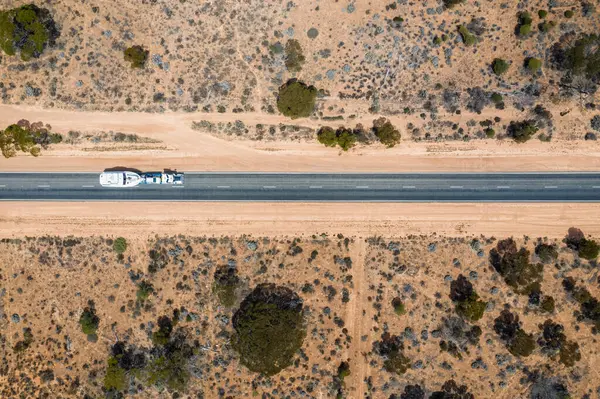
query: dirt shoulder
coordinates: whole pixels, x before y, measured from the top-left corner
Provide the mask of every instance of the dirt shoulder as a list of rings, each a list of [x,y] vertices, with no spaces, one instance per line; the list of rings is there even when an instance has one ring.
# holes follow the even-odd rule
[[[108,203],[0,202],[0,229],[5,237],[19,237],[25,235],[93,235],[114,234],[151,236],[156,234],[215,235],[235,234],[308,236],[323,233],[363,236],[399,236],[415,234],[433,234],[458,236],[487,235],[506,236],[539,235],[541,231],[547,237],[562,238],[569,226],[576,226],[593,235],[600,235],[600,226],[592,216],[600,212],[600,204],[321,204],[243,203],[221,203],[173,204],[140,202]]]
[[[0,105],[0,126],[5,126],[22,119],[50,124],[53,130],[65,134],[70,130],[87,131],[115,131],[142,136],[165,144],[165,149],[135,149],[121,148],[117,151],[91,151],[83,146],[62,144],[42,152],[41,157],[19,156],[2,162],[1,169],[5,171],[97,171],[116,166],[135,167],[141,169],[164,168],[176,168],[183,171],[360,171],[368,172],[463,171],[590,171],[600,169],[600,142],[564,141],[545,143],[536,140],[523,144],[497,140],[480,140],[468,142],[448,142],[444,143],[403,141],[397,148],[387,149],[380,146],[361,147],[345,153],[315,143],[287,142],[228,141],[191,129],[191,122],[203,119],[215,123],[240,120],[247,125],[260,123],[275,124],[291,122],[282,116],[256,113],[237,114],[229,113],[165,113],[161,114],[80,112]],[[317,127],[323,122],[309,119],[294,121],[297,126]],[[374,119],[370,116],[362,122]]]

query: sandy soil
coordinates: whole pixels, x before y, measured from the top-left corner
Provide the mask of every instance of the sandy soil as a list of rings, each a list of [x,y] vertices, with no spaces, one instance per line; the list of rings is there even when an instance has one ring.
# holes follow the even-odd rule
[[[376,146],[358,148],[348,153],[342,153],[315,143],[235,141],[224,140],[191,129],[191,123],[201,119],[216,122],[241,120],[248,124],[265,123],[277,124],[290,122],[281,116],[262,114],[201,114],[167,113],[163,114],[78,112],[1,105],[0,110],[0,126],[11,124],[20,119],[49,123],[55,131],[66,134],[69,130],[92,131],[117,131],[136,134],[166,143],[168,150],[127,151],[121,148],[118,152],[88,152],[77,146],[59,145],[42,153],[41,157],[22,156],[2,161],[0,167],[3,171],[97,171],[116,166],[136,167],[140,169],[165,168],[176,168],[183,171],[352,171],[376,172],[453,171],[544,171],[600,170],[600,142],[568,141],[545,143],[536,140],[520,145],[505,141],[484,141],[432,143],[406,141],[394,149],[386,149]],[[301,126],[315,127],[320,121],[305,119],[294,122]],[[369,115],[364,122],[373,118]]]
[[[527,235],[532,236],[541,234],[553,238],[563,237],[568,226],[578,226],[590,234],[600,235],[600,226],[593,216],[600,211],[600,204],[339,204],[223,203],[171,204],[142,202],[108,203],[0,202],[0,230],[5,237],[16,237],[24,235],[71,235],[133,234],[147,236],[155,234],[219,235],[224,234],[259,234],[308,236],[321,233],[367,236],[384,236],[418,234],[434,234],[459,236],[484,235],[494,236]]]

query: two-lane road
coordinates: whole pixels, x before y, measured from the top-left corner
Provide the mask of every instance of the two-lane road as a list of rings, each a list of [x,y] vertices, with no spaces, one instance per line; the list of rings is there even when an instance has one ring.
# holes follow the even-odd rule
[[[11,201],[181,201],[288,201],[301,202],[324,201],[353,202],[357,201],[372,202],[581,202],[600,202],[600,173],[542,173],[516,174],[508,173],[486,174],[378,174],[258,173],[186,173],[184,186],[141,185],[133,188],[107,188],[99,186],[99,173],[0,173],[0,200]]]

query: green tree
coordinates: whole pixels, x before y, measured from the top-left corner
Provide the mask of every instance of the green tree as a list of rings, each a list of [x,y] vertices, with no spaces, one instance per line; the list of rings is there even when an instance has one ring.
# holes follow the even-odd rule
[[[516,29],[516,33],[519,37],[524,38],[528,36],[531,31],[532,20],[531,16],[528,12],[524,11],[517,14],[518,21]]]
[[[234,334],[232,340],[232,346],[238,353],[240,357],[240,362],[250,370],[269,376],[276,374],[283,369],[291,365],[295,354],[302,346],[305,334],[303,302],[297,294],[286,288],[277,286],[273,284],[260,284],[243,300],[238,310],[234,313],[233,320]]]
[[[277,99],[277,108],[282,114],[293,119],[310,116],[314,109],[317,95],[317,89],[313,86],[309,86],[295,79],[291,79],[280,87]]]
[[[126,375],[125,370],[120,367],[117,358],[110,356],[107,361],[107,368],[104,380],[104,389],[109,390],[123,391],[126,387]]]
[[[337,144],[337,138],[336,131],[332,128],[328,126],[322,126],[317,133],[317,140],[322,144],[328,147],[335,147]]]
[[[20,7],[4,11],[0,11],[0,47],[7,55],[11,56],[19,52],[20,56],[23,61],[28,61],[32,58],[39,58],[47,46],[52,48],[60,34],[49,10],[45,8],[40,8],[33,4],[28,4]]]
[[[345,151],[347,151],[354,146],[357,140],[356,136],[352,130],[344,128],[339,128],[336,133],[337,137],[337,142],[340,147]]]
[[[152,284],[144,280],[138,285],[138,289],[136,293],[136,297],[138,301],[143,302],[147,300],[152,293],[154,293],[154,288]]]
[[[406,314],[406,311],[405,306],[401,299],[402,298],[396,297],[392,299],[392,306],[394,310],[395,313],[400,316]]]
[[[546,10],[539,10],[538,13],[539,18],[543,19],[546,18],[546,17],[548,13]]]
[[[579,246],[578,255],[582,258],[588,260],[592,260],[597,258],[599,254],[600,247],[595,240],[589,240],[584,238],[581,242]]]
[[[131,63],[131,68],[137,68],[139,69],[144,67],[148,59],[149,51],[142,46],[138,45],[134,45],[124,50],[124,60]]]
[[[381,118],[374,121],[373,132],[380,142],[388,147],[393,147],[400,142],[401,136],[400,132],[394,127],[390,121],[385,118]]]
[[[305,57],[303,54],[301,46],[299,42],[295,39],[291,39],[286,43],[285,50],[285,64],[288,71],[293,72],[300,72],[305,61]]]
[[[507,72],[509,68],[509,64],[504,60],[499,58],[495,58],[492,63],[492,68],[494,73],[499,76]]]
[[[120,254],[124,253],[127,248],[127,243],[126,239],[122,237],[117,237],[113,242],[113,250],[118,254]]]

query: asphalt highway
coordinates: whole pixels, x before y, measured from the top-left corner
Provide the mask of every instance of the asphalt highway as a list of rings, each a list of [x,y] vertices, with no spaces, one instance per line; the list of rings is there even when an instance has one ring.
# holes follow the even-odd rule
[[[142,185],[131,188],[107,188],[99,185],[99,173],[0,173],[0,200],[9,201],[258,201],[323,202],[327,201],[350,202],[600,202],[600,173],[556,173],[426,174],[374,174],[352,173],[345,174],[293,173],[186,173],[184,186],[158,185]]]

